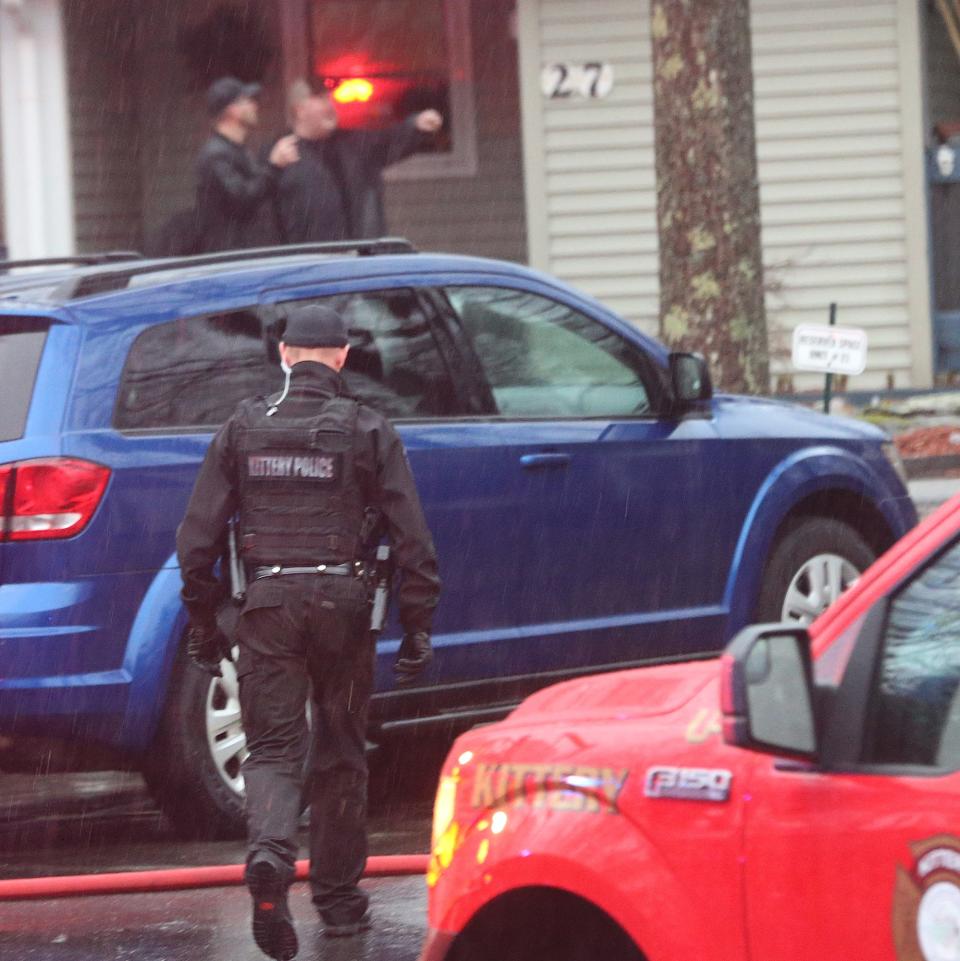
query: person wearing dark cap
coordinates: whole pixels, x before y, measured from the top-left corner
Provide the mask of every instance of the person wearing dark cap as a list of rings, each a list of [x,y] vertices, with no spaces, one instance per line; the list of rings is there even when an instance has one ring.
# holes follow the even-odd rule
[[[264,234],[258,234],[263,204],[275,189],[279,171],[300,159],[294,137],[281,138],[271,148],[266,163],[260,164],[246,147],[246,141],[258,122],[259,114],[257,99],[261,89],[258,84],[245,84],[234,77],[224,77],[212,82],[206,93],[207,108],[213,124],[213,132],[201,149],[196,164],[197,192],[196,210],[197,226],[197,253],[252,247],[264,241]]]
[[[310,803],[310,877],[313,899],[328,936],[354,935],[368,927],[368,896],[358,885],[367,856],[365,727],[373,681],[374,635],[370,628],[370,595],[363,569],[365,514],[374,510],[392,547],[399,578],[397,601],[404,634],[393,670],[400,684],[419,674],[431,660],[430,629],[440,590],[436,556],[402,443],[389,421],[348,395],[340,373],[349,353],[348,330],[340,314],[316,303],[290,310],[279,351],[289,379],[281,394],[244,400],[211,442],[177,535],[177,549],[190,624],[186,650],[198,666],[216,675],[222,658],[230,658],[231,642],[218,630],[215,616],[226,590],[214,572],[233,517],[248,585],[238,627],[240,701],[249,754],[242,768],[246,789],[249,848],[245,877],[253,899],[253,935],[260,948],[272,958],[289,959],[297,953],[297,939],[287,902],[287,889],[294,876],[301,791]],[[312,687],[312,728],[308,738],[305,706]],[[303,776],[308,749],[313,770],[306,791]]]

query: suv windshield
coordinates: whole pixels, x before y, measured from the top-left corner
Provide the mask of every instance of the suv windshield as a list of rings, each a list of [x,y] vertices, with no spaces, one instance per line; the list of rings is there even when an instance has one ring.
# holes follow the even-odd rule
[[[34,383],[49,325],[48,321],[40,321],[33,318],[7,317],[0,316],[0,383],[2,387],[2,402],[0,406],[0,441],[17,439],[23,435]]]

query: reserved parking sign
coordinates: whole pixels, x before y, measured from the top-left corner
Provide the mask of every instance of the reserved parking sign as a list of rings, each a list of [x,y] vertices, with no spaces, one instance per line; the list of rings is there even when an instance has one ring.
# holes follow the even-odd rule
[[[864,372],[866,366],[867,346],[867,335],[864,329],[822,325],[800,325],[793,331],[792,352],[793,367],[798,370],[855,376]]]

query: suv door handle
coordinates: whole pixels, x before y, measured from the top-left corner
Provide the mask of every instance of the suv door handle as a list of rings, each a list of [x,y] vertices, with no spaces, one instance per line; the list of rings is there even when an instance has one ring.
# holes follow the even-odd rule
[[[520,459],[521,464],[524,469],[559,468],[568,466],[571,459],[570,454],[560,453],[541,453],[535,454],[522,455]]]

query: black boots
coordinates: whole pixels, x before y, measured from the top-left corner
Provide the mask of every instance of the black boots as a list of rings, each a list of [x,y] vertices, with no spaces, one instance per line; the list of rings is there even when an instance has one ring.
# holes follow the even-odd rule
[[[246,870],[246,882],[253,901],[252,931],[255,942],[264,953],[277,961],[291,961],[298,953],[298,941],[287,899],[287,885],[275,867],[268,860],[253,861]]]
[[[332,924],[324,921],[324,933],[327,938],[336,938],[349,937],[364,932],[370,928],[371,924],[369,912],[365,912],[359,920],[351,922],[336,924]]]

